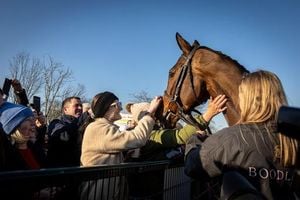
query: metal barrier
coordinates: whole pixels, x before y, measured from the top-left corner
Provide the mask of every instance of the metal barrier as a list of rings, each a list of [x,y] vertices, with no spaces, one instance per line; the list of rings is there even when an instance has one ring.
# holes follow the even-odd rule
[[[203,196],[207,197],[207,193],[206,188],[202,186],[198,187],[197,182],[185,176],[182,165],[170,165],[169,161],[159,161],[155,162],[127,163],[118,165],[86,167],[57,168],[36,170],[0,172],[0,189],[1,199],[80,199],[130,199],[134,200],[145,199],[162,199],[166,200],[187,199],[204,199]]]

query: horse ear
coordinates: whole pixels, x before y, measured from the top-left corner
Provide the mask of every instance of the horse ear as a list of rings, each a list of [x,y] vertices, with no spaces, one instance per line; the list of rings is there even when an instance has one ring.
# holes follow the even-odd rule
[[[178,45],[183,52],[183,54],[187,56],[191,50],[191,46],[177,31],[176,36],[176,38]]]
[[[194,45],[200,46],[200,44],[196,39],[193,44]]]

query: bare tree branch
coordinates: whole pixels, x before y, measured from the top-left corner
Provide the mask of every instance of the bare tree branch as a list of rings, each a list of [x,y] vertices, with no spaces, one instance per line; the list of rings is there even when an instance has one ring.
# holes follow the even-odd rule
[[[56,61],[50,56],[43,60],[36,58],[32,58],[28,53],[23,52],[19,53],[10,60],[10,67],[11,77],[19,80],[22,85],[26,90],[27,95],[30,100],[35,94],[36,96],[41,88],[43,88],[41,97],[45,99],[42,102],[42,107],[49,121],[61,115],[61,102],[67,97],[73,96],[84,97],[85,92],[85,88],[82,84],[77,84],[77,87],[72,87],[71,82],[73,81],[72,72],[69,68],[65,68],[65,66],[61,63]]]
[[[76,88],[69,86],[64,89],[61,94],[62,94],[61,96],[61,100],[63,100],[68,97],[72,96],[76,96],[81,98],[82,99],[86,99],[84,98],[85,90],[85,86],[81,84],[77,84],[77,88]]]
[[[43,84],[41,70],[42,72],[42,66],[40,60],[36,58],[31,59],[29,54],[24,52],[22,52],[15,55],[11,61],[10,59],[10,68],[11,78],[18,79],[22,85],[22,87],[26,89],[26,92],[29,99],[31,99],[33,96],[37,94]]]
[[[133,97],[132,102],[150,102],[152,99],[146,91],[143,90],[139,92],[134,94],[131,94],[129,95]]]
[[[43,76],[45,82],[44,85],[45,106],[45,113],[48,117],[49,116],[51,109],[54,108],[54,104],[56,99],[61,95],[60,92],[63,91],[65,83],[69,81],[71,79],[72,75],[72,71],[69,69],[63,69],[64,66],[60,63],[54,61],[53,58],[49,57],[48,63],[44,65]]]

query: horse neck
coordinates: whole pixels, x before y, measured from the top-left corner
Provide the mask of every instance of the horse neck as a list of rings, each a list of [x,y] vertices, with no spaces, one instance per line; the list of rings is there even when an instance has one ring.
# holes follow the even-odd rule
[[[224,116],[229,126],[236,124],[240,117],[240,112],[238,106],[238,87],[240,83],[242,78],[242,74],[238,73],[229,75],[227,75],[231,73],[227,71],[223,74],[219,73],[217,77],[213,76],[213,77],[207,79],[206,84],[207,82],[207,89],[209,93],[213,98],[217,96],[217,95],[224,94],[227,96],[228,100],[226,104],[227,108],[223,113]]]
[[[223,114],[229,126],[231,126],[237,123],[240,118],[240,114],[238,109],[236,108],[234,103],[233,102],[229,100],[226,104],[227,108],[226,111],[223,112]]]

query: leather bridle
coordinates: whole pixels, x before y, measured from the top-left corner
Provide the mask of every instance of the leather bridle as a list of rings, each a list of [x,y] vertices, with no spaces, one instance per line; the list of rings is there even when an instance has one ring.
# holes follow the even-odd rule
[[[193,80],[193,76],[191,70],[191,61],[195,53],[200,47],[199,42],[195,41],[190,52],[187,57],[185,55],[181,55],[186,59],[184,63],[181,67],[179,77],[176,82],[176,86],[175,91],[173,95],[174,96],[170,95],[165,91],[165,96],[166,96],[171,99],[170,100],[167,111],[163,116],[167,121],[171,116],[172,115],[179,116],[179,118],[188,124],[192,125],[198,129],[200,129],[201,126],[194,118],[191,113],[192,111],[201,114],[199,111],[193,108],[187,111],[184,110],[181,100],[180,96],[180,92],[183,84],[183,82],[187,76],[189,76],[191,85],[196,101],[200,102],[197,97],[194,86]],[[209,129],[208,127],[208,132],[211,133]]]

